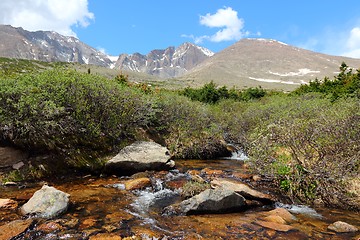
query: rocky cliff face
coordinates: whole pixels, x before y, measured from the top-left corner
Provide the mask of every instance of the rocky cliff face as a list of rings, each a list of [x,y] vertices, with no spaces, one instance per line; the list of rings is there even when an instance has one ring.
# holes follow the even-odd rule
[[[147,54],[148,55],[143,55],[139,53],[131,54],[132,55],[125,54],[121,54],[118,60],[115,65],[115,68],[121,70],[128,70],[138,72],[142,72],[164,78],[168,78],[180,76],[187,72],[200,63],[214,55],[214,53],[209,50],[195,45],[190,43],[184,43],[177,48],[173,47],[169,47],[163,50],[154,50]]]
[[[83,64],[92,64],[107,67],[111,67],[112,62],[108,57],[108,56],[93,48],[85,44],[74,37],[63,36],[55,32],[45,31],[39,31],[33,32],[27,31],[21,28],[17,28],[7,25],[0,25],[0,56],[11,58],[19,58],[24,59],[46,61],[51,62],[55,61],[70,62],[77,62]]]

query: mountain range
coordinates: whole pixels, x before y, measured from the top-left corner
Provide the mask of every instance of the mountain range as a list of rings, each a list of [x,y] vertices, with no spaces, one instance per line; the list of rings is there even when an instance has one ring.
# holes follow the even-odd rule
[[[107,68],[117,72],[123,71],[137,76],[162,79],[162,81],[176,80],[186,85],[199,86],[211,81],[219,85],[225,85],[231,87],[248,87],[261,86],[265,88],[291,90],[316,78],[322,78],[326,76],[331,78],[336,75],[342,62],[355,69],[360,68],[360,59],[349,58],[318,53],[288,45],[279,41],[268,39],[242,39],[229,47],[217,53],[191,43],[185,43],[180,46],[154,50],[145,55],[139,53],[129,54],[121,54],[115,59],[73,37],[67,37],[51,31],[40,31],[32,32],[6,25],[0,25],[0,56],[4,57],[46,61],[77,62],[81,64],[89,64]]]
[[[170,78],[180,76],[186,73],[197,65],[215,54],[213,52],[205,48],[189,43],[185,43],[176,48],[172,46],[167,48],[163,50],[154,50],[147,54],[148,55],[143,55],[139,53],[131,54],[132,55],[125,54],[121,54],[118,59],[115,65],[116,69],[124,70],[128,70],[138,72],[143,72],[152,75],[158,76],[162,78]]]
[[[39,31],[33,32],[27,31],[21,28],[17,28],[7,25],[0,25],[0,56],[5,57],[44,61],[49,62],[57,61],[66,62],[77,62],[83,64],[91,64],[106,67],[111,67],[112,62],[107,55],[87,45],[74,37],[64,36],[52,31]]]

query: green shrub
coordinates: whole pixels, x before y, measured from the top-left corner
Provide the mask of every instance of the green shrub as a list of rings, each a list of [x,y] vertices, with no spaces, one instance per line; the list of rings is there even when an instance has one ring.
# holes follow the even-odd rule
[[[179,96],[171,93],[163,93],[158,96],[157,105],[157,112],[153,125],[164,137],[167,145],[175,158],[190,159],[202,159],[215,158],[221,156],[228,155],[229,153],[222,142],[223,138],[221,129],[214,121],[211,113],[206,105],[198,102],[194,102],[183,96]]]
[[[289,104],[282,110],[283,106],[282,102],[273,101],[269,106],[273,106],[272,110],[276,109],[277,113],[272,114],[267,121],[263,121],[251,135],[252,145],[250,153],[253,157],[257,170],[275,177],[284,190],[288,190],[290,195],[303,201],[310,201],[319,196],[330,205],[347,205],[346,191],[343,184],[345,179],[358,176],[360,161],[360,101],[355,99],[343,99],[331,104],[331,100],[303,96],[299,98],[292,98],[288,99]],[[284,163],[283,152],[289,160]],[[335,201],[333,196],[337,196]]]
[[[116,82],[99,76],[79,73],[71,70],[58,69],[46,71],[38,74],[22,75],[15,79],[5,79],[0,82],[0,141],[17,146],[32,152],[51,152],[63,155],[71,159],[82,160],[73,162],[75,165],[84,160],[80,165],[87,165],[86,158],[98,159],[99,155],[113,151],[122,142],[132,138],[134,132],[137,127],[145,126],[150,120],[152,112],[152,102],[138,91],[121,85]]]

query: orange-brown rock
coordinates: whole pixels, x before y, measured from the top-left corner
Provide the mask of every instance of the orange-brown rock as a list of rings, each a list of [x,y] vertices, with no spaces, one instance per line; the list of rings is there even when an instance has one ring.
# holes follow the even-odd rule
[[[272,215],[265,217],[262,219],[268,222],[272,222],[282,224],[286,224],[286,222],[282,217],[275,215]]]
[[[17,208],[18,204],[16,201],[9,199],[0,199],[0,209],[2,208],[9,209],[13,209]]]
[[[34,222],[34,220],[32,219],[29,219],[25,220],[16,220],[4,225],[0,226],[0,239],[3,240],[11,239],[19,235],[27,230]]]
[[[125,189],[128,190],[132,190],[141,189],[147,187],[151,185],[151,180],[148,178],[139,178],[135,179],[129,180],[125,182]]]
[[[188,170],[187,173],[188,174],[191,176],[194,175],[200,175],[200,171],[199,170],[191,169],[193,170]]]
[[[120,240],[122,239],[119,235],[115,234],[101,233],[94,235],[89,237],[89,240]]]
[[[293,215],[287,210],[283,208],[277,208],[268,212],[267,211],[268,216],[276,216],[280,217],[285,221],[288,223],[290,223],[296,220],[296,217]]]
[[[79,228],[81,229],[85,229],[90,228],[96,225],[97,221],[96,219],[90,218],[88,219],[86,219],[81,223]]]
[[[274,222],[263,221],[257,220],[259,221],[255,221],[255,223],[263,227],[275,230],[275,231],[286,232],[287,232],[294,229],[292,226],[278,223]]]
[[[208,168],[205,168],[201,170],[201,174],[203,174],[207,176],[220,176],[224,174],[225,173],[221,170],[216,170]]]
[[[44,223],[37,227],[38,232],[39,231],[42,231],[46,233],[49,233],[61,230],[62,228],[63,227],[59,224],[55,222],[47,222],[45,223]]]

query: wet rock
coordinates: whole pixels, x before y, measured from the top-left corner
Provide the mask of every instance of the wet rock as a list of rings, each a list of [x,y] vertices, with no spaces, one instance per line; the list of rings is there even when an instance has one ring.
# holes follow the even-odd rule
[[[0,239],[12,239],[17,236],[25,232],[35,221],[32,219],[29,219],[25,220],[16,220],[4,225],[0,226]]]
[[[215,189],[208,189],[197,195],[180,203],[179,208],[180,213],[185,214],[200,213],[227,212],[233,210],[238,210],[245,205],[245,201],[244,197],[237,193],[228,189],[222,188],[217,188]]]
[[[271,203],[275,201],[275,198],[271,195],[260,192],[251,188],[247,185],[243,183],[233,181],[225,179],[218,178],[211,181],[211,186],[215,188],[220,187],[225,188],[231,190],[240,194],[246,198],[252,200],[258,200],[265,203]]]
[[[125,182],[125,189],[127,190],[131,190],[142,189],[151,185],[151,180],[148,178],[139,178],[135,179],[129,180]]]
[[[290,223],[295,221],[296,219],[297,218],[293,215],[287,210],[283,208],[277,208],[275,209],[270,211],[266,213],[269,217],[272,217],[273,215],[273,218],[278,217],[282,218],[286,223]]]
[[[286,232],[291,231],[289,230],[294,230],[294,228],[292,226],[279,223],[274,222],[262,221],[259,220],[255,222],[255,223],[263,227],[275,230],[275,231]]]
[[[274,215],[271,215],[264,218],[264,220],[268,222],[272,222],[282,224],[286,224],[286,222],[282,217]]]
[[[70,228],[74,228],[78,225],[79,221],[80,220],[76,218],[72,218],[69,220],[65,220],[63,224],[64,226]]]
[[[201,174],[211,177],[224,175],[223,174],[225,173],[221,170],[216,170],[208,168],[205,168],[201,170]]]
[[[62,230],[63,228],[59,223],[53,222],[47,222],[42,224],[36,228],[37,231],[41,231],[47,233],[51,233]]]
[[[152,142],[136,142],[124,148],[113,158],[106,163],[105,167],[107,172],[111,172],[121,174],[130,175],[134,173],[149,170],[165,170],[170,169],[174,167],[174,161],[170,160],[170,155],[168,149],[156,143]]]
[[[338,221],[328,226],[328,229],[334,231],[338,233],[341,233],[356,232],[360,230],[356,227],[345,222],[339,221]]]
[[[80,224],[79,229],[87,229],[95,226],[97,222],[97,220],[93,218],[89,218],[87,219],[86,219]]]
[[[4,185],[7,186],[16,186],[17,184],[18,183],[14,182],[10,181],[12,182],[5,182]]]
[[[115,234],[104,233],[100,233],[89,237],[89,240],[120,240],[122,239],[119,235]]]
[[[8,209],[16,209],[18,205],[19,204],[15,201],[10,199],[0,199],[0,210],[1,208]]]
[[[24,204],[21,208],[21,213],[25,215],[28,214],[33,214],[38,217],[47,218],[53,218],[63,213],[67,210],[69,203],[69,194],[60,191],[55,188],[44,185],[41,189],[35,192],[28,202]]]

